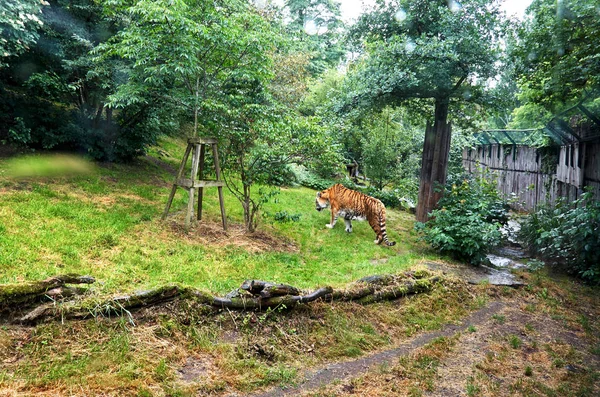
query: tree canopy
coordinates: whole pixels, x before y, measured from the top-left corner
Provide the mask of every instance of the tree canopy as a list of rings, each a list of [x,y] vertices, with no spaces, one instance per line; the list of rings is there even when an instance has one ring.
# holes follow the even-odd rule
[[[45,1],[33,0],[4,0],[0,5],[0,67],[2,67],[2,60],[25,52],[38,38],[37,28],[43,25],[40,15],[41,11],[43,5],[48,5],[49,3]]]
[[[354,74],[355,78],[362,83],[357,90],[355,102],[378,106],[401,103],[410,98],[454,99],[475,102],[481,99],[489,78],[495,77],[498,72],[498,61],[500,54],[500,38],[503,33],[497,2],[491,3],[481,0],[472,0],[450,5],[445,1],[399,1],[379,3],[373,11],[363,16],[350,32],[350,36],[355,44],[363,46],[367,55]]]
[[[549,112],[559,111],[566,106],[589,95],[599,96],[593,92],[600,87],[600,41],[594,38],[600,37],[600,15],[597,1],[567,0],[562,1],[534,0],[528,10],[528,17],[518,31],[518,40],[512,52],[521,91],[521,98],[523,102],[539,105]]]

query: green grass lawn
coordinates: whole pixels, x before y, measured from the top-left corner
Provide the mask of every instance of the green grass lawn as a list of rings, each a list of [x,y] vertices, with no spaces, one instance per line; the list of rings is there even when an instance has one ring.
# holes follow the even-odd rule
[[[182,228],[188,192],[179,188],[167,221],[160,220],[168,195],[174,172],[183,153],[184,143],[175,139],[167,139],[147,157],[127,165],[95,165],[73,175],[11,178],[0,172],[0,283],[41,279],[54,275],[68,273],[90,274],[99,281],[93,288],[103,293],[137,290],[174,282],[192,286],[220,294],[228,292],[250,278],[286,283],[308,289],[324,285],[339,286],[373,273],[395,273],[421,260],[427,253],[412,231],[413,215],[388,209],[388,235],[399,244],[393,247],[384,247],[373,244],[375,236],[367,222],[354,222],[354,233],[346,233],[341,222],[332,230],[325,228],[330,212],[317,212],[314,208],[314,191],[306,188],[285,188],[265,206],[265,212],[273,214],[279,211],[300,215],[299,221],[282,223],[269,218],[262,218],[258,233],[250,237],[242,233],[242,208],[238,201],[225,189],[225,202],[230,231],[224,234],[219,227],[220,217],[216,188],[205,189],[203,220],[186,234]],[[0,160],[0,170],[10,169],[13,160]]]
[[[375,235],[366,222],[355,222],[353,234],[346,234],[342,222],[333,229],[327,229],[330,211],[317,212],[314,207],[315,192],[305,188],[284,188],[265,208],[265,213],[301,214],[297,222],[279,223],[265,217],[254,235],[243,233],[241,206],[231,194],[225,194],[229,231],[223,234],[216,189],[206,189],[203,221],[186,233],[182,230],[188,194],[180,188],[167,221],[160,220],[184,146],[180,140],[166,139],[146,157],[128,165],[77,165],[79,160],[41,157],[21,162],[23,173],[15,172],[13,159],[0,159],[0,283],[34,280],[65,273],[90,274],[99,281],[90,287],[96,294],[114,294],[176,282],[223,295],[250,278],[287,283],[309,290],[327,284],[338,288],[369,274],[397,273],[421,261],[442,259],[416,239],[413,215],[388,209],[388,235],[398,244],[389,248],[373,244]],[[133,317],[99,317],[85,321],[57,321],[30,326],[0,324],[0,395],[77,396],[164,396],[243,395],[271,385],[295,383],[303,370],[397,346],[412,336],[459,320],[491,299],[506,299],[509,306],[549,314],[588,334],[592,351],[598,353],[597,294],[569,281],[563,283],[570,292],[538,274],[528,276],[531,285],[524,289],[496,288],[486,284],[473,286],[446,276],[430,293],[367,305],[350,302],[317,301],[288,311],[282,308],[260,312],[207,311],[185,300],[138,311]],[[413,360],[391,367],[411,394],[440,376],[427,357],[425,361]],[[598,378],[595,371],[585,371],[571,383],[585,387]],[[385,390],[390,374],[380,381],[376,375],[372,384]],[[514,367],[511,362],[501,363],[506,368]]]

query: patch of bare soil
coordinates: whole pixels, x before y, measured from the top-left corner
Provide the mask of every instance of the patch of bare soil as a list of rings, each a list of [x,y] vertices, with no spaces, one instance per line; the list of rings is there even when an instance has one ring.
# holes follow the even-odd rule
[[[573,329],[543,313],[533,313],[520,309],[517,302],[513,302],[514,306],[508,306],[495,317],[476,327],[474,331],[461,336],[456,347],[442,364],[437,373],[435,390],[426,395],[431,396],[455,396],[466,395],[468,391],[480,395],[506,396],[515,394],[518,390],[525,391],[527,383],[542,383],[544,388],[555,390],[559,389],[562,382],[568,379],[574,369],[591,371],[600,370],[600,359],[589,352],[589,346],[581,329]],[[597,384],[591,395],[599,395],[600,388]]]
[[[242,224],[228,223],[227,228],[225,232],[220,221],[204,220],[200,222],[194,222],[189,231],[185,231],[183,218],[180,220],[174,220],[169,223],[170,230],[180,238],[192,242],[215,247],[224,247],[229,246],[238,247],[252,253],[273,252],[297,252],[298,248],[295,243],[278,236],[275,236],[263,231],[257,231],[253,233],[247,232]]]
[[[187,383],[196,382],[200,379],[207,378],[211,376],[213,371],[212,369],[214,365],[209,357],[203,356],[191,356],[187,358],[185,364],[177,371],[179,375],[181,381]]]

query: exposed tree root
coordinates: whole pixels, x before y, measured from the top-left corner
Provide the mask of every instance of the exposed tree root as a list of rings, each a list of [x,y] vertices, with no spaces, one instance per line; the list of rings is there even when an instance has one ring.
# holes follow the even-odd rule
[[[131,316],[131,311],[143,307],[158,305],[177,299],[189,299],[209,310],[229,309],[238,310],[262,310],[274,307],[278,307],[290,309],[300,303],[307,303],[320,299],[328,301],[354,301],[365,304],[386,300],[392,300],[408,295],[430,291],[440,278],[425,271],[409,272],[398,275],[373,276],[362,279],[351,285],[346,289],[337,291],[330,287],[324,287],[305,294],[295,287],[283,284],[276,284],[259,280],[247,280],[240,287],[224,297],[216,297],[208,293],[189,287],[169,285],[152,290],[144,291],[102,299],[95,297],[77,297],[82,293],[77,289],[64,284],[92,283],[96,281],[91,277],[74,275],[58,276],[42,281],[18,285],[8,285],[0,286],[0,316],[4,317],[4,321],[26,324],[31,324],[46,320],[57,319],[83,319],[101,316]]]

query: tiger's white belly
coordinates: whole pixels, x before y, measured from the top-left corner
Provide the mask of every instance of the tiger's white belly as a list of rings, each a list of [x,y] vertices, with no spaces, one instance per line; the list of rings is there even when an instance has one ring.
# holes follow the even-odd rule
[[[343,218],[347,220],[353,220],[362,221],[367,220],[365,216],[358,215],[354,213],[354,211],[347,209],[340,209],[338,212],[338,216]]]

